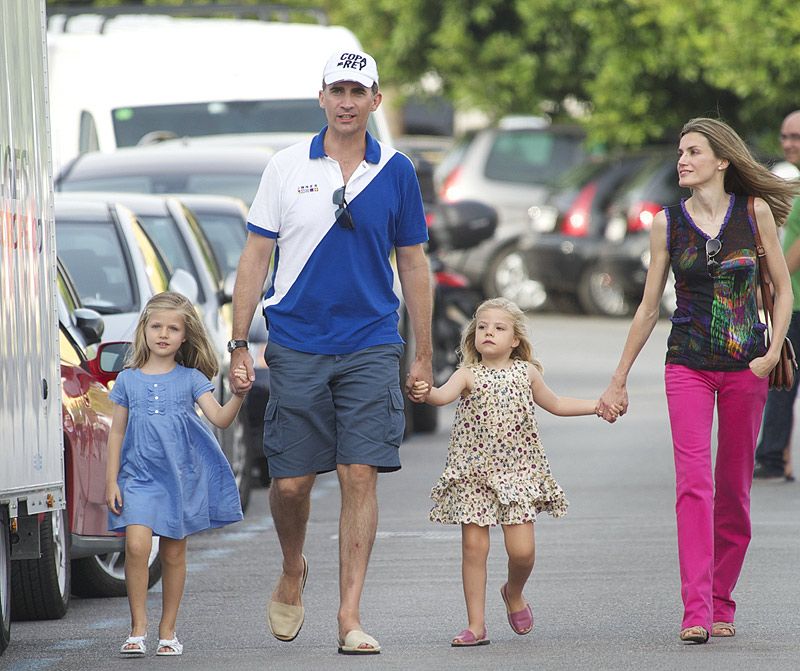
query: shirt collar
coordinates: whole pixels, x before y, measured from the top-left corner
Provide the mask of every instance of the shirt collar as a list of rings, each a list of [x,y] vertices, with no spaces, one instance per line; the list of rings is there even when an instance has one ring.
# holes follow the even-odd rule
[[[368,163],[375,164],[379,163],[381,158],[381,150],[379,142],[374,139],[369,132],[366,132],[366,138],[365,159]],[[312,139],[308,158],[313,159],[322,158],[326,156],[324,149],[324,137],[328,127],[326,126]]]

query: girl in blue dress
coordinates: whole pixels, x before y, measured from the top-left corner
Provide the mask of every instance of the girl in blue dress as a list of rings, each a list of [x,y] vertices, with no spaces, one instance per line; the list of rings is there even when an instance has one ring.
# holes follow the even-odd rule
[[[106,499],[109,510],[109,530],[126,532],[125,576],[131,616],[131,633],[121,648],[122,655],[142,655],[146,653],[148,566],[153,534],[160,537],[163,589],[162,611],[157,655],[181,655],[183,649],[174,632],[185,581],[187,535],[236,522],[243,518],[237,486],[230,467],[216,439],[194,410],[197,403],[208,421],[223,429],[235,420],[247,389],[221,406],[214,397],[210,380],[218,371],[218,361],[202,323],[192,304],[182,295],[166,291],[151,298],[143,310],[135,332],[132,351],[109,396],[115,404],[108,444]],[[248,384],[244,368],[234,373]]]

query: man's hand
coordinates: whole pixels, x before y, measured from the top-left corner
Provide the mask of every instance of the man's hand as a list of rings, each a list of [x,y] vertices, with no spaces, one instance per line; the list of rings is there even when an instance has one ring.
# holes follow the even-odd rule
[[[416,383],[423,382],[428,385],[428,389],[433,386],[432,364],[431,357],[424,357],[415,359],[407,376],[405,382],[405,391],[408,397],[418,403],[424,402],[424,400],[416,400],[412,395],[412,391]]]
[[[234,350],[231,354],[231,359],[229,375],[229,382],[234,394],[242,395],[248,392],[252,387],[255,377],[252,357],[247,348],[241,347]],[[244,368],[244,374],[241,372]]]

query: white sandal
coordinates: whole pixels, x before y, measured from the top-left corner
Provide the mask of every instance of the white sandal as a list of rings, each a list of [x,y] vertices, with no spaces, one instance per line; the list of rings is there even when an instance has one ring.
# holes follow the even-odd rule
[[[145,640],[147,636],[146,634],[141,636],[129,636],[121,647],[119,652],[124,655],[144,655],[146,652]],[[132,646],[134,647],[127,647]]]
[[[159,639],[158,645],[158,649],[156,653],[159,656],[177,656],[182,655],[183,649],[183,645],[178,640],[175,634],[173,634],[173,639]],[[168,648],[164,652],[160,648]]]

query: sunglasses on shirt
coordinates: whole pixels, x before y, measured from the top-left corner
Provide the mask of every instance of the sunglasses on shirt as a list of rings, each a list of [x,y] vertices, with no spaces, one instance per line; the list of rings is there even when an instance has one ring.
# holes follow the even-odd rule
[[[717,238],[711,238],[706,240],[705,247],[707,258],[707,268],[709,275],[713,275],[713,272],[720,267],[720,263],[714,257],[721,251],[722,245],[722,241]]]
[[[333,192],[332,203],[338,207],[335,213],[336,223],[346,230],[354,230],[354,222],[345,197],[345,187],[343,186],[337,189]]]

